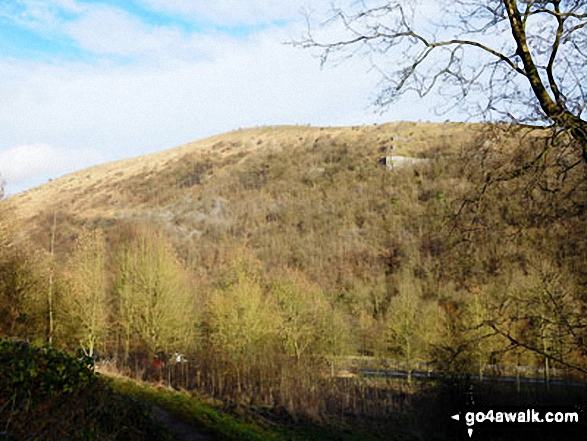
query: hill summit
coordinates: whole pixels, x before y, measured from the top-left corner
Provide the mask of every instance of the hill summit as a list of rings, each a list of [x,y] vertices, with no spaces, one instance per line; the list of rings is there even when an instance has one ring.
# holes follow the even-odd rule
[[[550,138],[548,130],[497,125],[392,123],[381,125],[340,128],[268,127],[234,131],[151,155],[98,166],[63,177],[3,201],[0,226],[0,332],[27,340],[48,341],[60,347],[81,346],[90,356],[101,352],[119,370],[133,376],[200,390],[229,404],[272,408],[278,415],[361,424],[367,432],[389,425],[408,400],[402,385],[360,377],[362,372],[401,371],[412,392],[412,373],[432,369],[466,378],[521,374],[545,379],[560,375],[579,378],[587,374],[585,320],[587,237],[585,214],[587,183],[579,149],[560,133]]]
[[[391,154],[417,158],[431,158],[443,151],[453,151],[479,129],[479,125],[400,122],[369,126],[341,127],[280,126],[243,129],[215,136],[157,153],[118,161],[97,166],[66,175],[33,189],[11,197],[18,217],[27,223],[41,214],[58,211],[82,219],[113,219],[133,215],[150,207],[163,205],[183,196],[192,195],[207,187],[217,185],[228,176],[235,173],[255,173],[248,169],[256,163],[265,161],[264,166],[282,168],[289,163],[291,157],[296,157],[301,172],[319,173],[325,163],[344,160],[344,154],[352,155],[354,160],[376,164],[377,160]],[[271,181],[270,170],[260,171]],[[329,149],[330,158],[323,155]]]

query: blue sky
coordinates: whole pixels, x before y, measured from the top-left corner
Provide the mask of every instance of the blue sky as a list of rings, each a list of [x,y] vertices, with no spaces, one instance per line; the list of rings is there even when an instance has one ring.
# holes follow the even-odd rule
[[[330,0],[121,0],[0,0],[0,172],[7,182],[9,193],[16,193],[69,172],[99,163],[166,149],[211,135],[243,127],[280,124],[345,125],[402,120],[438,120],[430,110],[431,102],[399,104],[382,115],[371,106],[379,77],[366,60],[359,57],[321,69],[318,60],[308,52],[282,43],[302,35],[304,30],[303,7],[310,8],[319,14],[329,6]]]

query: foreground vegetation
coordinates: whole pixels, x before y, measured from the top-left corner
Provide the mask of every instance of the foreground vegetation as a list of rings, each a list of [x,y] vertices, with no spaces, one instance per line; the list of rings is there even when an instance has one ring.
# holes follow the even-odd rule
[[[406,427],[394,427],[397,436],[378,434],[347,425],[323,425],[307,420],[293,421],[263,408],[251,407],[232,408],[219,401],[199,396],[195,394],[164,387],[112,376],[108,381],[118,393],[134,397],[140,401],[152,403],[170,412],[182,421],[189,424],[201,433],[210,433],[213,439],[242,440],[276,440],[337,440],[344,439],[350,441],[386,439],[405,439]]]
[[[93,372],[93,360],[81,354],[74,356],[58,351],[48,346],[35,347],[23,342],[1,338],[0,343],[0,439],[15,440],[61,440],[65,439],[80,440],[147,440],[160,441],[171,440],[169,434],[152,420],[149,407],[125,395],[117,393]]]
[[[168,160],[159,153],[156,167],[133,162],[134,174],[108,166],[110,180],[89,178],[100,170],[84,173],[93,184],[62,195],[24,222],[19,216],[42,189],[3,202],[0,262],[0,332],[61,347],[82,346],[87,355],[99,355],[125,373],[140,379],[164,380],[187,389],[195,389],[236,409],[264,408],[281,417],[324,424],[376,427],[381,435],[413,404],[414,383],[354,381],[348,360],[362,358],[379,367],[392,360],[410,371],[424,364],[447,374],[481,378],[507,370],[536,372],[548,382],[553,375],[582,379],[586,373],[587,225],[587,173],[569,138],[542,130],[512,130],[506,127],[461,125],[421,126],[410,124],[343,129],[293,128],[243,131],[190,150],[176,150]],[[392,144],[395,152],[422,160],[390,168],[378,164],[378,159],[389,154]],[[55,191],[60,179],[47,185]]]
[[[242,440],[334,440],[441,441],[457,439],[466,432],[466,428],[447,417],[455,413],[489,408],[496,409],[523,409],[530,408],[544,411],[554,409],[578,412],[580,421],[584,419],[587,402],[587,395],[584,388],[560,385],[548,389],[540,385],[528,384],[517,390],[515,385],[491,382],[479,383],[460,376],[452,376],[429,383],[421,383],[414,386],[410,394],[409,403],[401,412],[397,412],[384,422],[374,423],[349,419],[345,422],[331,423],[299,419],[293,420],[288,416],[263,406],[235,406],[203,396],[198,392],[177,391],[159,384],[155,385],[123,378],[115,375],[108,380],[117,392],[160,406],[191,426],[200,433],[213,433],[213,439]],[[584,423],[573,425],[530,426],[522,430],[502,427],[488,436],[486,431],[492,427],[477,427],[476,437],[480,439],[503,440],[512,439],[523,440],[580,439],[584,431]],[[470,400],[477,401],[478,407],[474,407]],[[366,381],[355,378],[354,382]],[[395,387],[401,382],[395,381]]]

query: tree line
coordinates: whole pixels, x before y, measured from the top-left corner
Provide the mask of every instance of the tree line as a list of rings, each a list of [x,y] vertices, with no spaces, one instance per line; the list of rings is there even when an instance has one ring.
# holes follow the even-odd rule
[[[151,379],[153,359],[159,354],[183,353],[189,359],[184,383],[234,403],[263,404],[313,416],[345,413],[385,417],[406,399],[396,384],[338,379],[341,370],[358,365],[379,368],[393,361],[409,371],[424,363],[439,371],[467,374],[482,378],[506,367],[538,367],[547,379],[555,372],[581,377],[585,372],[585,253],[583,205],[584,180],[576,168],[563,175],[565,143],[542,135],[528,136],[522,149],[508,149],[521,138],[501,137],[498,130],[463,145],[461,149],[421,164],[389,171],[370,160],[363,146],[349,147],[325,138],[298,146],[299,151],[285,158],[268,153],[241,163],[238,170],[201,187],[198,202],[182,197],[162,208],[168,221],[133,219],[111,224],[74,223],[63,213],[48,214],[34,244],[23,239],[8,209],[3,212],[0,250],[1,333],[34,341],[49,341],[62,348],[82,347],[88,355],[110,355],[121,371]],[[520,175],[518,170],[539,143],[555,143],[543,161]],[[203,230],[200,236],[182,237],[175,226],[180,220],[185,227]],[[314,164],[324,165],[324,172],[311,174]],[[211,206],[217,215],[197,216],[188,213],[210,213]]]

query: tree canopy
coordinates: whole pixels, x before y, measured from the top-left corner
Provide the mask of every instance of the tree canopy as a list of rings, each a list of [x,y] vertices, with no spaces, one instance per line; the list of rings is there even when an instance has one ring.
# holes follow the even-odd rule
[[[302,47],[318,49],[322,62],[357,55],[368,56],[374,68],[381,73],[382,79],[376,100],[376,105],[386,108],[407,92],[414,92],[421,97],[436,89],[447,98],[441,112],[456,106],[466,110],[472,116],[481,116],[484,120],[543,124],[547,120],[555,128],[569,133],[581,150],[582,159],[587,163],[587,122],[585,118],[587,83],[587,3],[583,0],[534,1],[530,0],[422,0],[380,1],[362,0],[343,7],[334,7],[328,20],[318,23],[313,16],[307,15],[308,33],[295,44]]]

